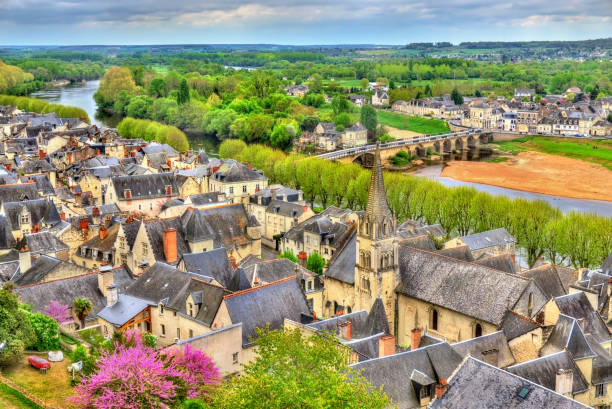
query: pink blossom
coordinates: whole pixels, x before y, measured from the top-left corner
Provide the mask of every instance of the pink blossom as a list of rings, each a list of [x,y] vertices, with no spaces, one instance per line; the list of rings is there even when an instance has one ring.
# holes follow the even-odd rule
[[[56,320],[58,323],[62,323],[67,322],[72,320],[72,318],[69,307],[58,302],[54,300],[50,302],[50,304],[45,308],[44,313],[49,316]]]

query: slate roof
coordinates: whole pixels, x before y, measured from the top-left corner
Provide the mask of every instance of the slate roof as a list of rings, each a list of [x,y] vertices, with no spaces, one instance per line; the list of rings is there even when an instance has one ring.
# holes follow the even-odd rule
[[[612,337],[610,331],[598,313],[592,309],[591,305],[583,291],[555,298],[555,301],[561,313],[568,316],[582,321],[582,326],[584,333],[593,336],[599,342],[609,341]]]
[[[185,239],[191,242],[198,242],[212,239],[215,248],[224,247],[230,247],[247,243],[252,239],[246,234],[246,227],[253,226],[253,222],[248,216],[243,205],[239,203],[235,204],[221,205],[213,208],[201,209],[190,209],[185,212],[182,217]]]
[[[177,236],[177,244],[178,258],[180,259],[181,255],[190,251],[188,244],[182,232],[182,226],[181,219],[177,217],[173,218],[165,219],[154,219],[143,222],[145,228],[150,242],[151,248],[157,261],[165,261],[166,259],[164,252],[163,237],[163,232],[169,228],[175,229]]]
[[[132,249],[134,243],[138,232],[140,227],[140,223],[134,222],[132,222],[128,223],[126,222],[121,225],[126,237],[127,244],[129,249]]]
[[[124,176],[118,176],[111,179],[118,200],[122,201],[127,200],[133,200],[164,197],[167,197],[166,190],[166,186],[171,186],[171,196],[178,196],[179,192],[178,188],[179,186],[176,175],[172,173],[155,173],[153,174],[148,174]],[[126,198],[125,191],[131,190],[131,199]]]
[[[266,209],[266,213],[274,214],[278,214],[287,217],[299,218],[304,212],[304,206],[300,204],[288,202],[280,200],[272,200],[269,204]]]
[[[211,192],[207,193],[193,194],[188,197],[191,203],[195,206],[199,206],[213,203],[217,203],[221,201],[220,199],[224,194],[221,192]]]
[[[486,257],[475,260],[475,263],[479,264],[498,270],[503,271],[510,274],[517,274],[516,266],[510,254],[502,254],[496,256]]]
[[[591,335],[587,335],[587,340],[593,351],[597,356],[593,361],[591,382],[596,385],[599,384],[612,382],[612,354],[594,339]]]
[[[445,394],[440,398],[435,399],[429,406],[433,409],[504,409],[511,408],[534,409],[548,408],[565,409],[581,409],[589,407],[523,378],[492,366],[471,357],[467,357],[448,382],[449,386]],[[524,390],[526,397],[520,397],[518,393]]]
[[[119,328],[122,326],[135,316],[141,312],[147,307],[155,304],[142,299],[125,294],[119,294],[117,302],[112,307],[106,306],[96,315]]]
[[[242,339],[243,348],[251,344],[250,338],[256,337],[256,328],[265,328],[268,324],[271,329],[280,329],[285,319],[289,319],[297,322],[301,321],[302,314],[310,314],[306,299],[298,282],[295,278],[290,278],[225,296],[224,301],[233,324],[242,322],[243,326]]]
[[[222,248],[216,249],[198,253],[187,253],[183,254],[182,262],[184,265],[185,271],[214,278],[220,284],[224,287],[233,291],[239,290],[232,288],[232,281],[235,273],[227,254],[226,250]]]
[[[485,360],[484,352],[496,350],[498,355],[497,367],[505,368],[511,365],[515,362],[514,358],[505,335],[503,331],[499,331],[453,344],[451,346],[454,350],[464,358],[469,355],[480,360]]]
[[[260,171],[256,170],[234,160],[226,160],[214,174],[213,173],[212,179],[225,183],[241,182],[244,181],[267,180],[268,178],[263,175]]]
[[[57,169],[46,160],[44,159],[31,159],[29,160],[24,160],[20,169],[26,174],[40,173],[45,172],[54,171]]]
[[[63,242],[53,234],[49,232],[38,232],[40,233],[26,234],[24,237],[31,254],[46,254],[53,253],[71,249],[68,245]]]
[[[83,275],[25,286],[15,290],[19,295],[21,302],[33,305],[34,311],[41,312],[54,300],[59,302],[65,305],[72,306],[76,298],[83,297],[87,298],[91,301],[93,306],[92,311],[85,320],[92,321],[97,320],[96,315],[106,304],[106,300],[98,286],[98,278],[96,273],[89,273]],[[126,269],[122,268],[113,268],[114,281],[120,293],[134,280]]]
[[[509,341],[522,335],[529,332],[533,331],[539,327],[537,323],[529,318],[512,311],[507,311],[501,325],[501,328],[506,336],[507,340]]]
[[[19,179],[23,183],[27,183],[32,180],[35,184],[37,189],[42,195],[46,196],[55,195],[55,190],[47,176],[48,175],[31,175],[27,176],[24,176]]]
[[[284,240],[291,240],[295,242],[303,242],[304,238],[304,232],[320,235],[322,243],[336,248],[340,247],[351,237],[352,233],[350,226],[347,223],[334,221],[335,215],[326,212],[329,208],[326,211],[311,217],[294,226],[285,233]]]
[[[555,390],[557,371],[571,369],[573,372],[573,379],[572,394],[584,392],[590,387],[568,351],[562,351],[557,353],[532,360],[509,367],[506,371],[522,377],[549,389]]]
[[[567,294],[554,266],[547,264],[524,272],[521,274],[534,280],[545,294],[549,298],[555,298]]]
[[[437,249],[434,242],[431,237],[432,236],[426,235],[420,235],[418,236],[414,236],[402,239],[399,243],[402,245],[408,246],[424,250],[436,251]]]
[[[468,245],[462,245],[464,246],[459,246],[451,248],[447,248],[439,250],[438,253],[452,258],[470,262],[475,260]],[[482,264],[481,262],[477,264]]]
[[[10,224],[11,230],[20,230],[20,216],[24,206],[27,208],[30,214],[30,221],[33,226],[39,223],[44,223],[49,225],[53,225],[62,221],[55,205],[52,201],[47,201],[43,199],[34,199],[36,200],[31,200],[11,202],[4,202],[2,206]]]
[[[273,282],[293,276],[297,276],[300,280],[306,277],[311,277],[313,273],[296,263],[283,257],[282,259],[266,260],[262,260],[243,267],[242,268],[246,277],[249,282],[253,282],[255,275],[259,278],[260,282],[267,283]]]
[[[179,152],[167,144],[162,144],[155,142],[151,142],[141,149],[147,155],[158,153],[164,153],[168,157],[175,157],[179,156]]]
[[[574,359],[580,359],[590,357],[595,357],[596,355],[591,348],[577,320],[571,317],[561,314],[548,339],[540,351],[540,356],[545,356],[565,350],[571,352]]]
[[[4,261],[0,263],[0,283],[10,281],[17,272],[19,268],[19,260],[8,261]]]
[[[45,255],[42,255],[32,260],[31,266],[26,272],[20,271],[19,275],[12,281],[19,287],[39,283],[44,280],[47,275],[64,264],[71,264],[71,267],[85,275],[89,270],[83,267]]]
[[[0,215],[0,249],[6,249],[15,247],[16,243],[9,224],[8,219],[4,215]]]
[[[331,258],[327,268],[324,272],[325,277],[329,277],[348,284],[354,284],[354,271],[356,263],[357,242],[356,237],[356,230],[352,230],[352,235],[348,240],[345,246],[337,251]]]
[[[411,220],[407,220],[398,227],[398,235],[403,238],[406,238],[414,236],[419,236],[424,234],[431,235],[435,237],[443,237],[447,236],[447,232],[440,224],[426,225],[417,221]]]
[[[407,296],[425,301],[500,326],[508,307],[513,307],[529,284],[529,280],[520,276],[508,274],[480,265],[455,259],[438,254],[408,247],[400,246],[398,260],[401,281],[396,291]]]
[[[365,361],[351,365],[352,369],[359,372],[376,388],[382,387],[383,391],[392,400],[392,404],[397,405],[399,409],[416,408],[421,407],[419,397],[416,393],[414,383],[426,381],[429,385],[430,380],[448,379],[462,360],[460,355],[451,348],[447,343],[443,342],[414,350]],[[415,370],[421,374],[416,375]]]
[[[305,326],[318,331],[328,331],[338,335],[340,327],[347,322],[351,322],[351,339],[358,339],[366,338],[377,334],[382,335],[389,334],[390,332],[388,321],[382,300],[378,297],[373,304],[369,312],[362,310],[353,312],[319,321],[315,321]]]
[[[32,200],[37,199],[40,197],[35,183],[29,183],[25,184],[0,185],[0,203],[13,202],[17,202],[25,200]]]
[[[197,314],[193,318],[210,327],[224,296],[228,291],[212,283],[212,278],[200,275],[184,272],[164,263],[157,262],[143,273],[131,286],[126,289],[125,293],[157,304],[163,302],[166,307],[187,315],[186,299],[191,295],[195,303],[200,302]]]
[[[472,251],[500,245],[505,245],[509,243],[515,243],[516,239],[502,227],[497,229],[483,232],[460,237],[460,238],[465,244],[469,246]]]

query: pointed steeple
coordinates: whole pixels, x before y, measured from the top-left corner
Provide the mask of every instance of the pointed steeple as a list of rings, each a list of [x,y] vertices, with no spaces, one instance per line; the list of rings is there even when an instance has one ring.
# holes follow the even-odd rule
[[[380,156],[380,145],[377,141],[374,161],[368,195],[368,200],[366,210],[366,214],[371,221],[377,221],[379,222],[386,217],[391,219],[391,214],[388,206],[383,176],[382,163]]]

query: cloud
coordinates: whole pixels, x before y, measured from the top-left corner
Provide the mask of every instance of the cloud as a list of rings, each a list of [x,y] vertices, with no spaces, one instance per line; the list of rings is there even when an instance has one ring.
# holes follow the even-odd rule
[[[612,13],[612,0],[558,0],[552,6],[549,0],[430,0],[426,1],[380,0],[375,2],[368,0],[252,0],[248,1],[234,0],[215,1],[205,0],[61,0],[0,0],[0,41],[40,43],[50,40],[68,43],[83,41],[129,43],[214,41],[219,42],[298,42],[304,44],[327,43],[391,43],[400,44],[412,41],[471,41],[496,39],[511,40],[524,37],[543,38],[580,38],[608,36]]]

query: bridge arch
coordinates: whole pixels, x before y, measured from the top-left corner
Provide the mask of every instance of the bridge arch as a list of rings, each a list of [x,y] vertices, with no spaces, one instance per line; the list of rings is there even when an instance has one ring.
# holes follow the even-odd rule
[[[490,141],[490,134],[480,134],[478,139],[480,144],[488,144]]]
[[[443,147],[444,153],[450,153],[452,150],[452,144],[451,140],[447,139],[443,141]]]
[[[420,144],[415,147],[416,155],[421,158],[427,157],[426,156],[426,151],[425,147],[421,144]]]
[[[439,154],[443,153],[442,152],[441,147],[441,145],[439,141],[437,141],[433,143],[433,147],[435,151]]]
[[[363,167],[368,168],[370,168],[374,166],[374,160],[375,156],[374,153],[368,152],[364,152],[356,157],[352,162],[358,164]]]
[[[476,142],[475,138],[471,135],[469,135],[467,139],[467,144],[468,148],[472,149],[476,147]]]
[[[455,148],[458,152],[459,151],[463,149],[463,142],[462,138],[459,138],[455,139]]]

